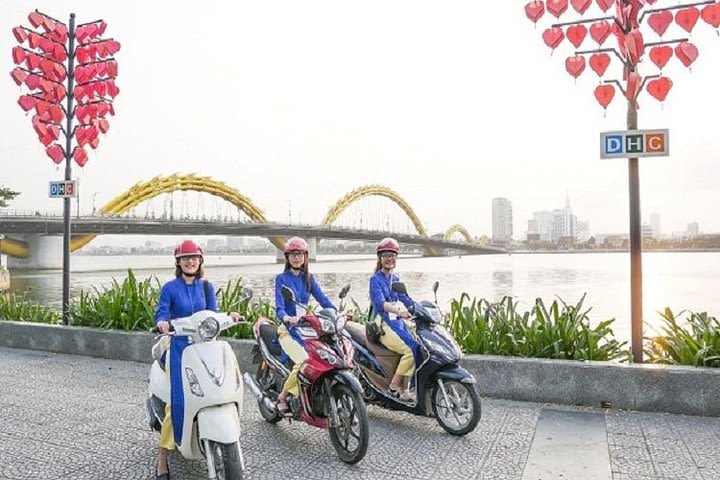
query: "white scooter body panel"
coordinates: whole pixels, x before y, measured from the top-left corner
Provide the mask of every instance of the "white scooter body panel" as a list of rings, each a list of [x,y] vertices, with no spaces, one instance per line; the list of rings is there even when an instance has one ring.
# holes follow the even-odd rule
[[[197,431],[206,432],[216,424],[226,425],[222,427],[235,435],[232,440],[224,443],[231,443],[239,440],[239,418],[242,411],[244,388],[240,371],[235,355],[228,343],[216,340],[203,343],[192,344],[184,349],[182,357],[182,366],[184,401],[184,419],[181,445],[177,447],[185,458],[200,460],[204,459],[197,441]],[[200,396],[193,394],[187,375],[187,369],[192,369],[204,395]],[[198,425],[203,418],[211,419],[213,426]],[[201,410],[209,408],[215,410],[212,414],[198,415]],[[220,412],[224,415],[224,419],[216,419]],[[233,408],[216,409],[228,405]],[[222,432],[224,439],[229,433]]]

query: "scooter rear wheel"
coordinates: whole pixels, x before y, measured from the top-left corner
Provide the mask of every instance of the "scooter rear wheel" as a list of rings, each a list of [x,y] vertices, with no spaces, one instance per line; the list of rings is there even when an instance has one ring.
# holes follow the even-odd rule
[[[479,397],[473,385],[452,380],[443,380],[443,384],[447,397],[443,393],[440,384],[437,380],[433,390],[431,401],[433,412],[440,426],[450,434],[459,436],[467,434],[475,429],[481,417],[481,406]]]
[[[274,388],[275,381],[274,374],[263,362],[258,367],[256,374],[256,381],[264,393],[273,401],[277,401],[277,393]],[[282,420],[282,416],[275,410],[270,411],[262,401],[258,401],[258,407],[261,415],[268,423],[276,423]]]

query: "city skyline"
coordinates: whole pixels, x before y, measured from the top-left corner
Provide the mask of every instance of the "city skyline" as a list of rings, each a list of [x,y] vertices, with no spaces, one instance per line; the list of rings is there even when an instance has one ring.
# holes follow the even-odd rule
[[[107,35],[120,41],[118,95],[109,132],[83,169],[72,167],[80,181],[82,212],[89,212],[94,197],[98,208],[136,183],[160,175],[194,172],[221,180],[251,198],[274,221],[284,221],[291,200],[294,218],[318,224],[332,203],[359,185],[380,184],[393,189],[411,205],[428,231],[436,234],[459,222],[474,236],[492,235],[491,199],[502,196],[512,199],[516,238],[539,205],[561,204],[567,191],[580,217],[590,219],[593,232],[626,232],[628,228],[627,163],[622,160],[599,160],[599,133],[623,127],[625,111],[618,97],[605,114],[591,95],[598,79],[589,71],[575,81],[563,70],[568,44],[561,45],[552,56],[519,4],[504,1],[494,6],[492,21],[478,2],[460,1],[451,6],[434,2],[364,2],[362,6],[323,1],[301,6],[287,0],[269,4],[247,2],[207,4],[200,9],[193,2],[176,2],[173,7],[129,1],[121,4],[40,0],[31,5],[57,18],[66,19],[72,6],[80,22],[104,18],[109,24]],[[641,213],[662,212],[664,231],[684,231],[689,223],[699,222],[701,232],[720,232],[720,218],[710,210],[720,199],[714,179],[720,177],[720,143],[712,119],[720,101],[714,93],[720,70],[716,33],[701,22],[693,32],[702,53],[690,71],[671,60],[666,72],[676,83],[663,106],[642,93],[640,123],[643,128],[670,128],[671,157],[640,160]],[[47,199],[47,183],[63,174],[46,156],[16,100],[22,92],[7,75],[0,93],[0,121],[5,133],[0,149],[6,173],[0,183],[22,193],[10,206],[22,210],[60,210],[60,202]],[[10,51],[15,42],[10,29],[26,22],[31,6],[20,0],[7,0],[0,26],[0,65],[7,73],[13,68]]]

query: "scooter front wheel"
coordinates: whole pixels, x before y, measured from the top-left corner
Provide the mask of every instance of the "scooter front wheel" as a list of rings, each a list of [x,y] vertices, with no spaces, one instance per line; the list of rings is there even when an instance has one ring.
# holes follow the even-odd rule
[[[239,446],[237,443],[227,444],[211,441],[209,441],[209,445],[212,452],[215,471],[217,480],[243,480],[243,464],[240,453]]]
[[[475,429],[481,417],[481,406],[479,397],[473,384],[463,383],[458,381],[438,379],[435,384],[432,396],[432,408],[436,418],[441,427],[451,434],[460,436],[469,433]]]
[[[345,463],[354,464],[360,461],[366,454],[369,442],[369,422],[366,407],[360,395],[354,392],[344,384],[336,384],[332,389],[330,401],[334,402],[338,415],[338,424],[330,426],[329,432],[331,441],[340,459]]]

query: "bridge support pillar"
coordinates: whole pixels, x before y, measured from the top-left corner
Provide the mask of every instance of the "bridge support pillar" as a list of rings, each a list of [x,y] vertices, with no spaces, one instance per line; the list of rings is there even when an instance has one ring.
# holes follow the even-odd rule
[[[8,268],[20,270],[43,269],[62,269],[62,259],[63,237],[60,235],[37,235],[33,234],[24,236],[25,238],[18,238],[18,240],[24,240],[28,245],[30,253],[28,258],[22,258],[8,257]]]
[[[310,261],[316,261],[317,257],[317,238],[307,238],[308,247],[309,251],[308,252]],[[281,249],[276,249],[276,263],[285,263],[284,253]]]

